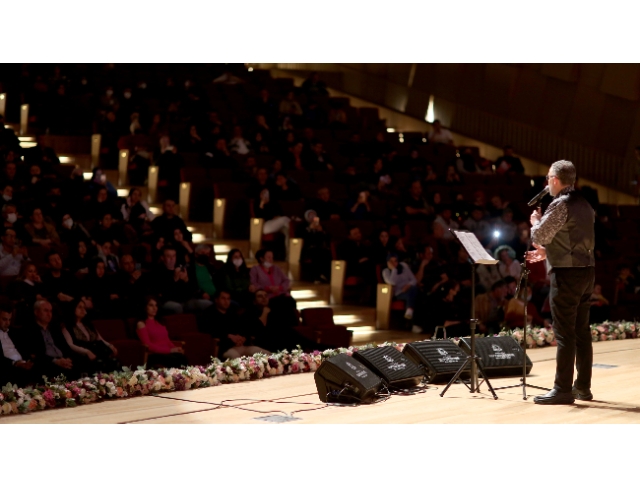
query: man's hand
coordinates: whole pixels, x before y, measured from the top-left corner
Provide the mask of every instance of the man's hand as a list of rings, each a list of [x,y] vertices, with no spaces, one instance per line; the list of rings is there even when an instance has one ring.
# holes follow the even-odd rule
[[[71,359],[65,358],[59,358],[53,360],[53,363],[58,366],[65,369],[72,369],[73,365]]]
[[[141,272],[140,270],[135,270],[131,275],[131,277],[135,280],[139,279],[140,278],[142,273]]]
[[[34,364],[32,363],[34,362],[21,360],[14,363],[14,366],[25,370],[30,370],[33,366]]]
[[[69,302],[73,301],[74,298],[61,292],[57,295],[58,300],[64,302]]]
[[[542,216],[541,210],[542,209],[538,208],[531,214],[530,218],[530,222],[532,226],[535,226],[541,220]]]
[[[527,262],[533,263],[542,261],[546,259],[546,250],[543,246],[533,243],[533,245],[537,250],[526,252],[526,258]]]
[[[88,356],[89,360],[95,360],[97,357],[93,352],[89,351],[88,350],[87,358]]]
[[[229,333],[228,338],[233,341],[235,345],[239,347],[244,345],[245,339],[245,338],[239,335],[231,334],[230,335]]]
[[[402,293],[404,293],[408,291],[411,287],[411,284],[409,284],[405,285],[402,289]]]
[[[182,347],[174,347],[169,351],[172,353],[184,353],[184,351]]]

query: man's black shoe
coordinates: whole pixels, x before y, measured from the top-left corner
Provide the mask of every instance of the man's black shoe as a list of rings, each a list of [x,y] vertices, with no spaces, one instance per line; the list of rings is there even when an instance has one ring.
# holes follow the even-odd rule
[[[572,390],[572,394],[574,398],[579,400],[586,401],[590,401],[593,399],[593,395],[589,389],[579,389],[574,386],[573,386]]]
[[[563,405],[573,404],[575,400],[571,393],[562,393],[555,389],[553,389],[544,395],[534,397],[534,404],[548,404],[552,405],[559,404],[565,404]]]

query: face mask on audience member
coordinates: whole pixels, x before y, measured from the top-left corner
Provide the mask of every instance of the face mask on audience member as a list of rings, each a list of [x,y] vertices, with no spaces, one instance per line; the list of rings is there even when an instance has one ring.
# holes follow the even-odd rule
[[[67,229],[71,229],[73,225],[73,221],[72,218],[68,218],[63,221],[63,226],[67,228]]]
[[[236,268],[238,268],[242,265],[243,261],[242,259],[238,258],[237,259],[233,259],[232,262]]]
[[[7,222],[11,223],[12,224],[16,222],[17,220],[17,214],[15,213],[9,213],[6,218]]]
[[[131,97],[131,92],[124,92],[123,96],[124,96],[125,99],[130,99]]]
[[[13,198],[10,195],[4,194],[2,196],[5,201],[9,201]]]
[[[264,261],[266,262],[262,262],[264,263],[262,264],[264,268],[268,269],[274,265],[270,262]]]

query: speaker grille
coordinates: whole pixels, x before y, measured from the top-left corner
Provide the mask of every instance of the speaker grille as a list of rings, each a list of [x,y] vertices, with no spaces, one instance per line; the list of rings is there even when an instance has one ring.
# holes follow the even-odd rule
[[[504,337],[488,337],[476,339],[476,354],[481,358],[481,362],[485,372],[489,376],[506,376],[521,375],[524,352],[519,344],[513,337],[506,336]],[[459,345],[470,354],[470,338],[462,338]],[[527,362],[526,369],[528,375],[533,364],[527,355]]]
[[[400,388],[416,387],[423,380],[424,372],[412,361],[393,347],[387,346],[363,350],[354,353],[353,357],[374,371],[389,387]]]
[[[402,352],[417,364],[424,366],[427,372],[426,374],[430,383],[439,382],[446,382],[451,379],[463,364],[468,355],[461,349],[449,340],[439,340],[435,341],[424,341],[409,343]],[[471,368],[468,363],[464,370],[467,371]],[[462,377],[468,376],[464,371]]]
[[[320,400],[324,402],[371,402],[382,385],[379,377],[359,361],[345,354],[341,354],[324,361],[315,373],[314,376]],[[328,397],[331,392],[335,394]]]

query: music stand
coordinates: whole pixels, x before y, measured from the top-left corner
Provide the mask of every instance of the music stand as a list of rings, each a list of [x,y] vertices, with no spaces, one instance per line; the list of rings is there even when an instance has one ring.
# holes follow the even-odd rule
[[[494,399],[499,399],[485,374],[481,362],[481,358],[475,354],[475,329],[478,321],[475,317],[475,274],[477,265],[495,265],[498,261],[492,258],[486,251],[473,233],[466,231],[459,231],[448,229],[468,253],[472,266],[472,292],[470,328],[470,354],[450,381],[440,394],[442,398],[452,384],[456,382],[469,363],[470,365],[470,376],[469,383],[462,382],[467,387],[471,393],[478,393],[480,385],[478,382],[478,371],[479,371],[487,385]]]
[[[526,370],[527,360],[527,346],[526,339],[528,332],[527,307],[527,284],[530,271],[527,267],[526,252],[525,253],[523,262],[521,265],[521,273],[518,282],[514,299],[517,299],[524,287],[524,292],[523,299],[524,303],[523,340],[523,374],[520,383],[508,386],[503,386],[496,388],[496,390],[507,389],[517,387],[522,387],[523,391],[523,400],[527,400],[528,398],[526,391],[527,385],[531,388],[548,391],[550,391],[550,389],[530,384],[527,384],[526,378],[527,374]],[[527,251],[530,247],[530,243],[527,248]],[[524,281],[524,286],[521,285]]]

